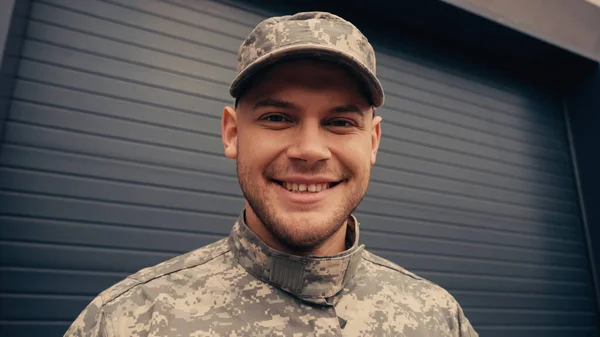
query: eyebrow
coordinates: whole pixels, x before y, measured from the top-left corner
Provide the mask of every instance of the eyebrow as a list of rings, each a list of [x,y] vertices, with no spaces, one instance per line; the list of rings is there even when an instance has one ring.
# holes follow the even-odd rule
[[[364,117],[364,114],[362,110],[356,105],[352,104],[347,105],[335,107],[329,111],[336,113],[346,113],[351,112],[356,113],[362,117]]]
[[[282,100],[269,98],[256,102],[252,108],[253,112],[260,108],[267,107],[285,109],[299,109],[296,105],[290,102]],[[364,113],[357,105],[353,104],[347,104],[349,105],[338,106],[331,109],[330,108],[330,112],[335,113],[345,113],[352,112],[364,117]]]
[[[293,109],[298,108],[293,103],[286,101],[275,99],[266,99],[256,102],[252,108],[253,112],[254,111],[260,108],[265,107],[270,107],[286,109]]]

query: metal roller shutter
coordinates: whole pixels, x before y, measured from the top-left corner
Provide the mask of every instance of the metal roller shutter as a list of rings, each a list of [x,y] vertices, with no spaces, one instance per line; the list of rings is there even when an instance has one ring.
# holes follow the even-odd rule
[[[206,244],[226,235],[243,204],[232,161],[223,158],[220,136],[220,117],[223,106],[231,103],[227,88],[235,73],[236,52],[241,41],[262,17],[227,5],[199,0],[116,0],[96,1],[34,0],[0,158],[0,269],[0,330],[2,336],[60,336],[75,317],[98,292],[137,270]],[[447,288],[460,301],[477,330],[484,336],[594,336],[594,302],[560,102],[541,89],[530,88],[516,81],[477,75],[477,70],[456,69],[440,60],[378,47],[378,70],[387,94],[386,106],[379,110],[384,119],[384,137],[368,194],[356,213],[362,222],[364,243],[373,251]]]

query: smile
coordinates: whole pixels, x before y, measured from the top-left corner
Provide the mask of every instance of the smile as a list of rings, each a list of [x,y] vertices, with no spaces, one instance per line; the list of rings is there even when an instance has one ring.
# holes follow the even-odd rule
[[[275,180],[273,181],[289,191],[295,193],[317,193],[326,190],[335,186],[341,182],[310,183],[300,183],[296,182],[282,181]]]

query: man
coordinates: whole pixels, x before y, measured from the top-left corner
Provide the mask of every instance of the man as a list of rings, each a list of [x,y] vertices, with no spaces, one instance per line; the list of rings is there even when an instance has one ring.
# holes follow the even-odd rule
[[[330,13],[312,12],[267,19],[256,27],[241,46],[238,59],[238,74],[229,90],[236,100],[234,107],[225,107],[222,119],[222,137],[226,156],[236,160],[238,176],[246,203],[228,238],[134,274],[100,294],[81,314],[67,332],[66,336],[449,336],[477,336],[458,303],[446,291],[390,262],[367,252],[359,242],[359,223],[352,213],[365,194],[381,137],[381,118],[374,113],[384,100],[383,90],[375,75],[375,55],[369,41],[350,23]]]

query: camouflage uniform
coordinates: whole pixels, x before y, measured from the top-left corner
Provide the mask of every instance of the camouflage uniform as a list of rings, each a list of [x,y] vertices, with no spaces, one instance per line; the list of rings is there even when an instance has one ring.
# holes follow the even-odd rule
[[[140,271],[101,293],[80,315],[65,335],[86,337],[207,336],[339,336],[474,337],[478,336],[452,296],[440,287],[411,273],[396,265],[365,250],[363,245],[359,245],[359,224],[354,216],[348,221],[347,240],[350,244],[347,250],[337,255],[324,257],[300,257],[281,253],[267,246],[246,225],[242,214],[234,225],[229,237],[184,255]]]
[[[347,223],[347,250],[334,256],[318,257],[302,257],[281,253],[267,246],[245,225],[243,212],[227,238],[137,273],[104,291],[88,305],[64,336],[98,337],[219,336],[337,336],[478,337],[460,306],[448,292],[388,261],[369,253],[359,242],[359,222],[352,216]],[[330,13],[313,12],[266,19],[255,28],[239,49],[238,74],[229,91],[236,99],[251,82],[249,78],[274,62],[297,57],[309,57],[340,63],[356,74],[362,83],[374,107],[382,106],[384,99],[383,89],[375,76],[375,54],[367,39],[350,23]]]

